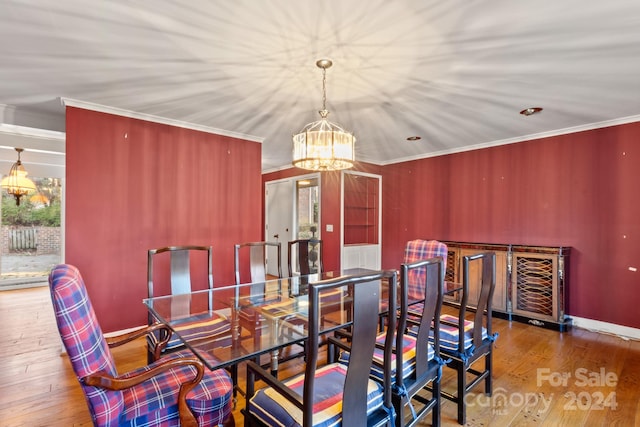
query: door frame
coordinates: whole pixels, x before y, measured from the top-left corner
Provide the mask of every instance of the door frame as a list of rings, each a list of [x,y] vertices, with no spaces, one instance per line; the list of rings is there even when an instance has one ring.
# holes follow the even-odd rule
[[[264,198],[265,202],[263,215],[264,221],[264,231],[265,240],[269,240],[268,225],[268,211],[269,207],[268,188],[269,184],[278,184],[286,182],[290,182],[290,196],[292,200],[292,205],[293,209],[291,213],[292,220],[289,229],[289,235],[278,240],[282,243],[282,253],[283,275],[288,276],[287,262],[288,256],[288,241],[293,240],[294,236],[294,231],[297,231],[298,227],[296,214],[297,210],[296,189],[296,182],[308,179],[317,179],[318,183],[318,198],[319,202],[318,217],[318,226],[317,239],[321,238],[321,225],[322,211],[321,194],[322,190],[321,179],[321,175],[319,172],[311,173],[273,180],[265,182],[264,191]]]

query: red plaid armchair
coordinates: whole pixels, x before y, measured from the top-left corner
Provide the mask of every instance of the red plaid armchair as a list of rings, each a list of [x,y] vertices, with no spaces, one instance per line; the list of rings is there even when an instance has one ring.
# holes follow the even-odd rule
[[[203,364],[189,353],[176,352],[152,364],[124,374],[119,375],[109,348],[145,335],[149,328],[132,332],[121,337],[105,339],[101,330],[78,269],[72,265],[62,264],[53,268],[49,277],[50,290],[58,329],[74,370],[84,392],[95,426],[212,426],[222,424],[234,425],[231,413],[232,397],[232,383],[227,373],[223,370],[205,372]],[[163,326],[155,325],[150,329],[156,329]]]

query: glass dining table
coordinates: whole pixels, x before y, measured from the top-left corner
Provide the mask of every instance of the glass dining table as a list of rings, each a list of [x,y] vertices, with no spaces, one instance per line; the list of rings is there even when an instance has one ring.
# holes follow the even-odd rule
[[[156,320],[167,325],[198,358],[211,370],[232,366],[249,359],[253,360],[264,354],[271,354],[271,370],[277,370],[278,354],[282,348],[298,343],[304,345],[308,335],[307,329],[309,301],[307,291],[309,284],[324,279],[374,273],[366,269],[350,269],[339,272],[330,272],[278,279],[269,279],[263,282],[228,286],[184,294],[155,297],[142,300]],[[350,292],[346,288],[320,296],[320,312],[323,328],[322,333],[328,333],[348,325],[350,320]],[[198,334],[187,335],[182,331],[198,329]],[[371,308],[379,312],[383,307]]]

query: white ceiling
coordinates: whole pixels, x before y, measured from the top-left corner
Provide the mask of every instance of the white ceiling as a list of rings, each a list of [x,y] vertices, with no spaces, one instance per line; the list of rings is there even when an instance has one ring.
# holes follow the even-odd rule
[[[356,133],[358,160],[383,164],[568,131],[640,119],[640,0],[551,0],[521,1],[418,0],[404,1],[360,0],[183,1],[167,0],[0,0],[0,119],[5,124],[64,131],[62,97],[239,133],[263,140],[263,171],[289,166],[291,159],[291,135],[317,118],[322,102],[322,72],[314,65],[318,58],[331,58],[335,65],[327,71],[327,104],[331,120]],[[543,106],[543,113],[527,117],[517,113],[525,107]],[[414,134],[422,137],[417,143],[405,140]],[[26,150],[22,158],[27,167],[31,153]],[[1,145],[12,146],[9,137],[0,139]],[[60,144],[61,138],[52,138],[52,145]]]

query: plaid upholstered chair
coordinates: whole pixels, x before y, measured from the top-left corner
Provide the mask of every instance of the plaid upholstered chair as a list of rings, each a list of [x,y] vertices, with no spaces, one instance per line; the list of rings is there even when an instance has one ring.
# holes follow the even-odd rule
[[[495,253],[488,252],[463,257],[463,282],[462,297],[458,311],[457,316],[446,314],[441,315],[439,333],[440,346],[443,357],[451,359],[447,366],[456,370],[457,374],[457,391],[456,395],[442,391],[442,396],[457,404],[457,417],[460,424],[464,425],[466,421],[466,394],[484,380],[485,385],[484,390],[486,394],[490,396],[492,392],[492,384],[491,380],[493,343],[497,337],[497,333],[492,333],[492,301],[495,284]],[[469,301],[469,284],[471,280],[480,280],[480,292],[477,301]],[[480,369],[473,364],[484,357],[484,368]],[[471,374],[472,380],[467,383],[467,374]],[[477,307],[467,312],[468,306]]]
[[[445,244],[436,240],[419,240],[408,241],[406,245],[403,263],[410,264],[415,262],[433,258],[442,258],[444,269],[446,271],[447,252],[448,248]],[[423,269],[410,269],[408,277],[409,281],[407,286],[409,300],[419,300],[424,299],[426,277]]]
[[[379,272],[374,274],[357,276],[345,276],[309,284],[309,348],[315,350],[308,352],[304,373],[280,381],[254,362],[247,362],[247,392],[246,407],[243,411],[247,426],[300,426],[304,427],[319,426],[394,426],[394,418],[390,392],[391,380],[391,352],[394,334],[386,335],[383,369],[384,381],[378,382],[369,377],[369,373],[372,365],[377,333],[377,316],[372,316],[370,311],[378,309],[381,296],[380,283],[383,278],[388,278],[389,284],[391,309],[395,310],[396,273]],[[352,349],[347,364],[338,362],[318,366],[318,349],[322,326],[319,301],[323,293],[334,291],[348,286],[353,299],[352,312]],[[257,379],[265,382],[268,387],[255,391],[254,383]],[[395,318],[389,321],[395,329]]]
[[[199,426],[234,425],[231,409],[232,399],[232,383],[227,373],[223,370],[205,372],[203,363],[189,353],[176,352],[152,364],[124,374],[118,374],[109,348],[128,342],[162,326],[156,325],[126,334],[120,337],[105,338],[99,325],[80,273],[76,267],[65,263],[52,268],[49,278],[51,296],[58,329],[75,373],[85,396],[95,426]]]
[[[436,240],[427,240],[415,239],[417,240],[408,241],[405,248],[403,263],[409,264],[434,258],[442,258],[444,268],[446,272],[447,253],[448,249],[445,244]],[[410,269],[408,272],[407,283],[404,284],[407,290],[409,300],[413,301],[409,308],[409,312],[415,317],[418,317],[425,307],[421,302],[417,302],[425,299],[425,290],[426,282],[425,269]],[[385,317],[381,317],[380,322],[380,329],[383,329]]]

